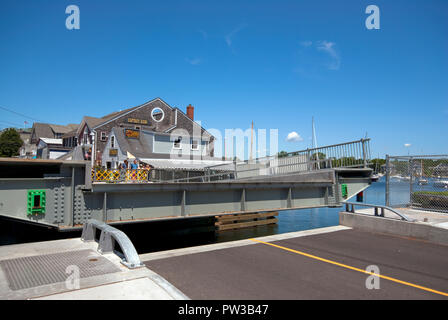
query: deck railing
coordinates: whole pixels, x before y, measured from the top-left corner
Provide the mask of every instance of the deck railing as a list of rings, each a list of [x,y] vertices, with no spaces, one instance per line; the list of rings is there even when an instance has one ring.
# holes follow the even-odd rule
[[[148,182],[150,175],[150,170],[146,169],[100,169],[96,168],[92,170],[92,181],[95,182],[123,183],[130,182],[128,183],[137,182]]]

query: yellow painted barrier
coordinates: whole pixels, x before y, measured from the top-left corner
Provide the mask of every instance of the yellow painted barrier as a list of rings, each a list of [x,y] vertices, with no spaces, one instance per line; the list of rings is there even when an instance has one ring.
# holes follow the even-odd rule
[[[127,169],[123,170],[105,169],[92,169],[91,177],[93,182],[110,182],[114,183],[131,182],[148,182],[149,170],[145,169]]]

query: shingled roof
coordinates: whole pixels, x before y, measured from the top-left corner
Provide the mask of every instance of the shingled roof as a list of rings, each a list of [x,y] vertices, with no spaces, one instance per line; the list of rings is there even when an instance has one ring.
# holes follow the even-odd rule
[[[152,153],[152,150],[150,149],[144,133],[140,132],[138,140],[134,138],[130,139],[126,138],[124,132],[124,128],[115,127],[112,129],[115,135],[117,142],[121,149],[121,150],[128,151],[138,158],[147,156]]]

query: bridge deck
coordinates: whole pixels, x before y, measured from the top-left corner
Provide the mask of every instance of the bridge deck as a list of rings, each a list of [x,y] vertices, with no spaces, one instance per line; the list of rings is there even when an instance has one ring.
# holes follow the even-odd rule
[[[216,245],[216,250],[211,246],[205,246],[206,251],[187,249],[183,253],[196,253],[182,255],[182,250],[176,250],[169,253],[157,253],[141,256],[148,268],[160,274],[192,299],[448,299],[448,246],[410,239],[370,233],[341,227],[340,231],[297,237],[264,243],[245,240],[238,245],[226,248],[222,244]],[[366,280],[369,275],[361,272],[371,265],[378,266],[380,274],[391,278],[380,278],[380,289],[366,289]],[[256,245],[243,245],[251,242]],[[288,236],[280,235],[280,239]],[[416,287],[421,285],[424,289]]]

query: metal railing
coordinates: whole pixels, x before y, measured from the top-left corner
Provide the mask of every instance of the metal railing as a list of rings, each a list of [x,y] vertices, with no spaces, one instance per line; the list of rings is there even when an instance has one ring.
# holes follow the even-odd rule
[[[138,182],[149,182],[150,174],[150,170],[146,169],[99,169],[95,168],[97,169],[92,169],[91,177],[93,182],[104,182],[115,183]]]
[[[386,174],[386,205],[393,207],[410,207],[434,211],[444,212],[448,212],[448,155],[423,155],[417,156],[413,155],[405,156],[391,156],[387,155],[385,172]]]
[[[413,219],[412,219],[392,208],[387,206],[368,204],[360,203],[356,203],[344,201],[341,203],[345,204],[346,210],[346,212],[356,213],[355,206],[360,206],[365,207],[374,208],[374,215],[377,216],[381,217],[385,217],[385,210],[387,210],[399,216],[401,220],[412,222],[417,220]]]
[[[215,181],[224,180],[241,179],[262,176],[283,175],[293,173],[303,172],[334,168],[352,168],[367,167],[370,163],[370,139],[361,139],[355,141],[286,153],[243,161],[235,161],[230,164],[223,164],[206,167],[202,181]],[[172,182],[189,182],[194,180],[187,178],[169,180]],[[201,178],[195,177],[196,182]]]
[[[96,220],[90,219],[83,226],[81,240],[87,242],[94,241],[98,241],[98,251],[102,254],[111,253],[113,252],[122,258],[121,263],[131,269],[145,266],[140,260],[140,259],[136,250],[132,243],[125,233],[105,223]],[[117,252],[115,249],[115,244],[119,245],[121,252]],[[97,230],[102,231],[98,240],[97,236]]]

